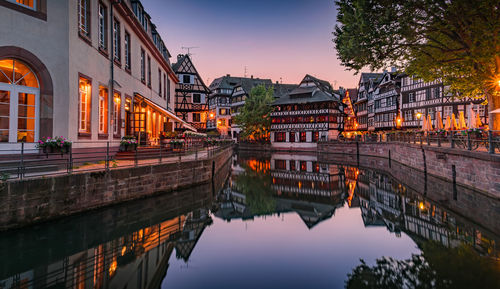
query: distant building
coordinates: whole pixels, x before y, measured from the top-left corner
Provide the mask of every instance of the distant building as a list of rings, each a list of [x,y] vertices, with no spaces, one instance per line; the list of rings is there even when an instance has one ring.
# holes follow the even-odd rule
[[[403,128],[422,128],[423,117],[431,116],[433,127],[436,128],[436,122],[437,112],[440,112],[443,123],[449,115],[455,114],[457,120],[461,111],[466,118],[469,113],[469,108],[472,103],[474,112],[479,115],[483,125],[488,122],[487,110],[485,105],[481,105],[482,99],[459,98],[448,92],[446,87],[440,81],[427,82],[405,75],[401,75],[401,107],[403,119]]]
[[[177,62],[172,65],[173,69],[179,79],[179,83],[177,83],[175,91],[175,109],[176,115],[196,129],[200,132],[205,132],[208,113],[208,96],[210,91],[203,81],[195,67],[189,55],[178,55]],[[184,128],[180,125],[176,125],[176,130],[181,130]]]
[[[251,89],[257,86],[263,85],[267,88],[273,85],[271,79],[260,79],[251,77],[250,79],[244,77],[234,88],[230,100],[231,123],[230,127],[231,131],[231,136],[234,140],[239,141],[239,135],[241,130],[239,126],[234,122],[234,117],[239,115],[241,109],[244,105],[246,100],[250,95]]]
[[[273,104],[275,110],[271,115],[271,142],[273,147],[279,149],[303,149],[310,150],[316,148],[318,140],[325,140],[336,139],[339,133],[343,131],[343,105],[341,101],[341,95],[333,90],[332,86],[326,81],[320,80],[310,75],[306,75],[299,85],[290,92],[277,98]]]
[[[209,88],[211,92],[209,96],[209,117],[207,123],[207,131],[216,131],[223,137],[231,137],[231,98],[234,88],[244,79],[250,79],[252,78],[238,77],[232,77],[230,74],[216,79],[210,84]]]
[[[368,108],[369,92],[370,88],[382,77],[382,73],[361,73],[361,75],[358,86],[358,94],[356,100],[354,104],[354,108],[356,115],[356,120],[358,124],[358,131],[368,131],[368,116],[369,112]],[[373,111],[373,103],[371,108]]]
[[[398,112],[400,112],[399,107],[399,99],[401,87],[401,80],[395,72],[384,72],[382,78],[374,88],[373,97],[373,125],[368,125],[368,130],[372,131],[387,130],[391,130],[401,126],[401,123],[397,123]]]
[[[356,102],[358,94],[357,89],[347,89],[344,94],[342,101],[344,104],[344,131],[348,133],[352,132],[357,131],[359,125],[358,125],[356,117],[356,113],[354,105],[355,101]]]

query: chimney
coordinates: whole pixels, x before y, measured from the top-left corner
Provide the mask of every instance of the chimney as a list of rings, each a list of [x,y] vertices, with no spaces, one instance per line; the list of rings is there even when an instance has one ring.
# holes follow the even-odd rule
[[[229,77],[232,75],[228,74],[225,76]]]
[[[251,79],[255,78],[253,77],[255,76],[251,75]]]
[[[279,81],[276,81],[276,84],[279,84]]]
[[[177,59],[178,60],[179,60],[185,55],[181,54],[178,54]]]

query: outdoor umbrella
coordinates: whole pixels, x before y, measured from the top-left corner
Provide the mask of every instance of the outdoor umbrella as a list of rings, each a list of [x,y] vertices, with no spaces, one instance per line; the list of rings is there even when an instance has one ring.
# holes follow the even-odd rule
[[[440,111],[438,111],[436,117],[436,129],[443,129],[443,124]]]
[[[431,116],[429,113],[428,118],[427,127],[428,131],[432,131],[433,130],[432,119],[431,120]]]
[[[451,120],[449,114],[446,118],[445,124],[445,128],[443,129],[447,130],[451,130]]]
[[[468,128],[476,128],[476,119],[475,114],[473,108],[473,106],[472,103],[469,107],[468,115],[467,120],[467,124]]]
[[[483,125],[480,118],[479,114],[476,114],[476,124],[475,124],[477,128],[482,127],[480,126],[484,126]]]
[[[459,116],[459,128],[462,129],[467,129],[467,126],[465,120],[464,111],[460,111]]]
[[[459,129],[456,118],[454,113],[452,114],[451,123],[451,130],[457,130]]]
[[[425,116],[423,116],[422,123],[422,131],[425,131],[423,132],[427,131],[427,127],[426,123],[427,121]]]

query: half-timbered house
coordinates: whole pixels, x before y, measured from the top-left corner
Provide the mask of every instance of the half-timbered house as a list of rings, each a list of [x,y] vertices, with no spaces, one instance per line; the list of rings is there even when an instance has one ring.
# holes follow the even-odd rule
[[[400,84],[400,79],[395,72],[384,72],[381,80],[374,89],[373,100],[373,126],[370,130],[390,130],[401,126],[401,120],[399,117],[399,106]]]
[[[276,99],[273,104],[274,110],[271,114],[271,143],[274,148],[283,149],[315,149],[319,140],[337,139],[339,133],[343,131],[343,106],[340,94],[334,91],[332,87],[328,82],[316,78],[310,75],[306,75],[299,85],[289,93]]]
[[[458,120],[461,111],[466,118],[469,113],[469,108],[471,103],[476,114],[479,114],[482,124],[487,123],[488,118],[486,106],[481,105],[482,100],[478,99],[464,98],[460,98],[448,92],[446,87],[438,80],[431,82],[425,82],[419,79],[405,75],[401,76],[401,107],[403,120],[402,124],[403,128],[418,128],[422,127],[423,118],[431,116],[433,127],[436,127],[437,112],[439,112],[443,121],[454,113]]]
[[[356,100],[354,104],[354,108],[356,115],[356,120],[358,124],[357,131],[368,131],[368,102],[369,90],[373,83],[377,83],[380,78],[382,77],[383,73],[361,73],[361,74],[358,86],[358,94]]]
[[[205,132],[208,113],[208,96],[210,91],[203,81],[200,75],[195,67],[189,54],[184,55],[178,55],[177,62],[173,65],[173,69],[180,81],[176,86],[175,93],[175,114],[200,132]],[[177,125],[176,130],[182,129],[182,126]]]
[[[231,105],[231,110],[230,108],[231,115],[231,119],[234,119],[235,116],[239,115],[241,109],[244,105],[246,100],[250,95],[251,89],[257,86],[263,85],[267,88],[272,85],[272,81],[269,79],[260,79],[251,77],[250,79],[244,77],[234,88],[230,99]],[[234,140],[239,141],[239,135],[241,130],[239,126],[232,121],[231,122],[231,135]]]
[[[350,133],[356,131],[358,127],[358,123],[356,117],[355,109],[353,104],[356,102],[357,96],[357,89],[347,89],[344,94],[342,98],[342,102],[344,103],[344,111],[345,115],[344,122],[344,130],[346,133]]]

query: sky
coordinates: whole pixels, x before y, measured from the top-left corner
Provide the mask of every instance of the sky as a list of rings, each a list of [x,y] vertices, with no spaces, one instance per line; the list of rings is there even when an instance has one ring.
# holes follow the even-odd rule
[[[230,74],[234,76],[244,76],[246,66],[246,75],[261,78],[268,78],[285,83],[299,83],[305,75],[309,74],[328,81],[336,88],[340,86],[347,88],[355,88],[359,77],[341,66],[336,54],[332,40],[332,32],[335,26],[336,10],[333,0],[142,0],[143,5],[157,28],[172,56],[171,62],[174,63],[178,54],[187,53],[182,47],[199,47],[191,50],[194,65],[208,86],[215,78]]]

